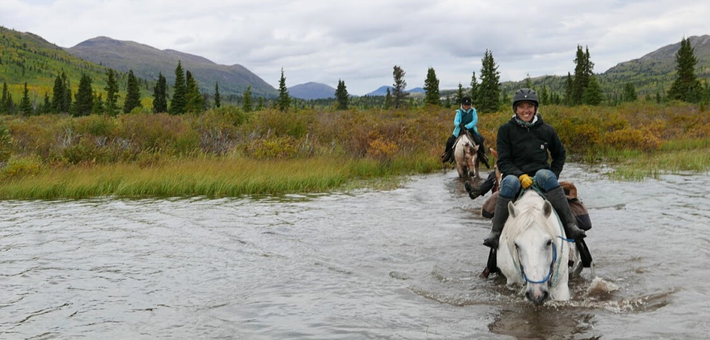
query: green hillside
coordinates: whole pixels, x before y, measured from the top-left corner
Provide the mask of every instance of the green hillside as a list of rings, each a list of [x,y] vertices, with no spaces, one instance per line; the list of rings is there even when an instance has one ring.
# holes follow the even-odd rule
[[[52,95],[55,78],[64,71],[71,85],[72,93],[76,93],[81,76],[86,73],[92,80],[92,91],[105,94],[107,67],[92,63],[73,56],[57,46],[48,42],[40,37],[31,33],[20,32],[0,26],[0,83],[6,83],[15,103],[19,102],[22,96],[25,82],[28,83],[29,96],[34,106],[43,101],[46,94]],[[152,96],[153,82],[140,79],[139,81],[142,96],[148,99]],[[120,99],[125,97],[127,73],[117,72]]]
[[[680,48],[680,39],[678,43],[668,45],[647,54],[640,58],[620,63],[603,73],[597,74],[598,80],[604,92],[608,95],[618,94],[622,92],[624,85],[629,82],[633,84],[639,96],[654,95],[658,92],[664,94],[670,87],[675,78],[676,70],[676,64],[675,55]],[[710,35],[688,37],[698,60],[696,67],[696,75],[702,82],[710,78]],[[566,76],[551,76],[547,75],[530,79],[534,88],[539,89],[545,86],[554,92],[564,94]],[[511,94],[517,89],[525,85],[525,80],[502,82],[503,90]],[[591,54],[594,63],[594,52],[592,49]],[[568,71],[573,75],[574,69]]]

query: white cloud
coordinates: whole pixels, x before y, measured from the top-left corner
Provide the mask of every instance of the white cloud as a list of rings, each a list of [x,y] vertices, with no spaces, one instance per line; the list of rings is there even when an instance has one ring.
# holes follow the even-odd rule
[[[710,7],[700,0],[688,1],[653,0],[637,1],[605,0],[598,1],[586,0],[577,1],[555,0],[531,2],[510,1],[456,0],[432,1],[317,0],[295,1],[269,0],[241,1],[204,0],[198,1],[167,0],[149,1],[127,0],[96,1],[88,0],[3,0],[0,6],[0,25],[20,31],[35,33],[62,47],[70,47],[95,36],[106,36],[120,40],[130,40],[162,49],[172,49],[201,56],[221,64],[242,64],[276,88],[283,67],[289,86],[311,81],[322,82],[334,87],[339,79],[344,80],[350,93],[362,94],[392,83],[392,67],[397,64],[404,69],[409,87],[422,86],[429,66],[435,69],[442,88],[456,88],[460,82],[467,87],[473,72],[479,73],[481,59],[486,49],[492,51],[503,80],[521,80],[529,73],[532,77],[548,74],[565,75],[574,68],[574,53],[578,44],[589,48],[596,72],[602,72],[620,62],[636,58],[687,36],[709,34],[706,18],[710,16]]]

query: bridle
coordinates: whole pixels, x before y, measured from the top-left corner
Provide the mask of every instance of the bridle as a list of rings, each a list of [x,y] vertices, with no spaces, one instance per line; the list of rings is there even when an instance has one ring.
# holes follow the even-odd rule
[[[551,262],[549,271],[546,277],[539,281],[532,280],[527,277],[525,273],[524,268],[518,254],[517,262],[520,263],[520,273],[523,279],[526,283],[541,284],[548,282],[553,277],[553,273],[555,273],[553,281],[549,283],[550,287],[556,284],[559,277],[557,274],[559,273],[559,268],[560,264],[557,260],[557,246],[555,242],[552,243],[553,249],[553,257]],[[556,236],[564,241],[571,242],[575,240],[563,238],[562,236]],[[562,251],[564,251],[564,247],[562,247]]]

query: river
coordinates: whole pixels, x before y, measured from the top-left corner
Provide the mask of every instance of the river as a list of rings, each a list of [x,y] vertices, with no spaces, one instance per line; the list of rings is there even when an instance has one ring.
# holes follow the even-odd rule
[[[470,200],[454,171],[412,177],[397,189],[385,191],[363,190],[322,194],[218,199],[108,199],[0,202],[0,339],[601,339],[707,339],[710,332],[710,180],[708,174],[667,175],[638,182],[622,182],[607,180],[605,167],[568,164],[562,179],[574,181],[595,225],[586,240],[596,264],[570,283],[573,300],[534,307],[500,277],[479,278],[489,251],[480,244],[490,229],[490,221],[479,216],[483,199]]]

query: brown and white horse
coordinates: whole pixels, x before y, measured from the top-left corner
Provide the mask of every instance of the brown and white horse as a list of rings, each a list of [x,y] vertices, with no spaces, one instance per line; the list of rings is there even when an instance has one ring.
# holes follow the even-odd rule
[[[479,173],[478,167],[479,163],[477,157],[477,152],[479,147],[467,134],[462,132],[457,139],[454,145],[454,158],[456,162],[456,167],[460,178],[466,179],[470,177],[478,177]]]

